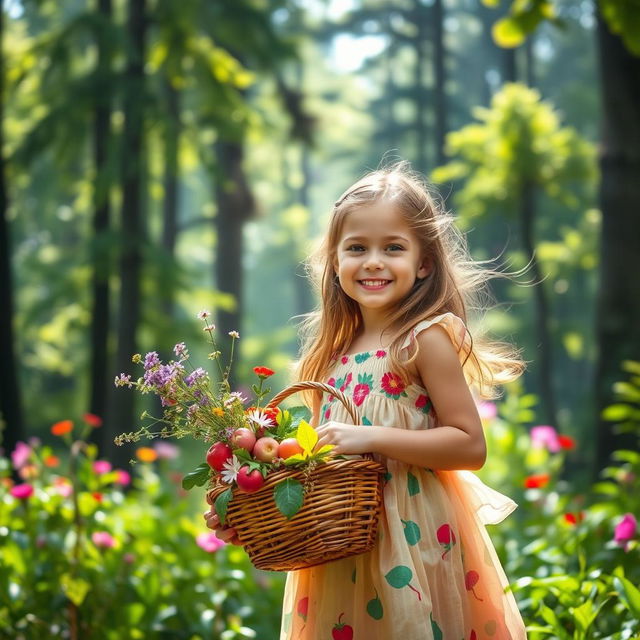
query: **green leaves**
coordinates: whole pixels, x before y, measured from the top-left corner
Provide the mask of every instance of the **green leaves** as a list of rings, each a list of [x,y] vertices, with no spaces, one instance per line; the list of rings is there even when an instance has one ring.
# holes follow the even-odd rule
[[[274,487],[273,494],[277,509],[288,519],[293,518],[303,505],[304,497],[304,492],[303,485],[297,480],[293,478],[287,478]]]
[[[215,510],[217,514],[221,524],[225,523],[226,516],[228,508],[228,505],[231,500],[233,496],[232,490],[230,487],[218,496],[215,502]]]
[[[183,478],[181,484],[183,489],[189,490],[196,486],[203,486],[209,479],[211,472],[210,466],[206,462],[200,464],[196,469],[186,474]]]

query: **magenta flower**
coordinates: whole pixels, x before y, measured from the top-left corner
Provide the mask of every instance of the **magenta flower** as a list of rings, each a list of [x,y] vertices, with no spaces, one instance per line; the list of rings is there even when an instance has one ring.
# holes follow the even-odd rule
[[[112,465],[108,461],[104,460],[98,460],[93,463],[93,469],[95,473],[99,475],[107,473],[111,471]]]
[[[101,548],[113,548],[115,545],[115,539],[108,532],[104,531],[97,531],[92,534],[91,538],[96,547]]]
[[[15,469],[19,469],[26,464],[31,454],[32,450],[30,446],[23,442],[18,441],[14,450],[11,454],[12,462]]]
[[[560,451],[562,447],[557,432],[554,427],[547,425],[539,425],[531,428],[530,435],[532,444],[534,448],[545,448],[552,453],[556,453]]]
[[[223,547],[226,543],[218,538],[215,533],[211,532],[212,533],[204,533],[200,534],[196,537],[196,541],[197,545],[207,552],[212,553]]]
[[[116,476],[115,483],[124,486],[128,486],[131,482],[131,478],[130,474],[126,471],[119,469],[115,469]]]
[[[10,494],[14,497],[23,500],[25,500],[32,496],[34,492],[34,489],[32,485],[27,483],[24,483],[13,486],[10,490]]]
[[[171,443],[163,441],[159,441],[154,444],[153,448],[155,449],[159,459],[164,459],[168,460],[177,458],[179,454],[179,448]]]
[[[637,521],[634,515],[630,513],[626,513],[621,521],[616,525],[614,533],[614,541],[619,545],[623,547],[626,552],[630,541],[637,535]]]
[[[497,418],[497,406],[494,402],[482,401],[477,404],[477,409],[481,420],[491,420]]]

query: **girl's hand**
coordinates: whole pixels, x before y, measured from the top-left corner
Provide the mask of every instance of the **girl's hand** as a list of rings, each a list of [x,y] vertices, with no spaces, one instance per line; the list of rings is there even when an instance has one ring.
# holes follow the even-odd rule
[[[215,511],[213,504],[210,510],[205,512],[204,515],[206,526],[214,531],[217,537],[227,543],[238,545],[242,545],[238,537],[235,529],[225,525],[221,525],[218,516]]]
[[[334,421],[330,421],[315,428],[319,439],[316,449],[328,444],[334,445],[333,453],[346,455],[351,454],[359,454],[370,453],[372,450],[372,441],[373,429],[377,428],[369,425],[354,425]]]

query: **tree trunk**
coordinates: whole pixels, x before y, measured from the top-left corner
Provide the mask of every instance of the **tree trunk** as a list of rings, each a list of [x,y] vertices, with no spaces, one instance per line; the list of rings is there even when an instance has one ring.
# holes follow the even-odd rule
[[[598,431],[596,441],[596,472],[606,466],[613,450],[637,445],[631,437],[613,434],[612,424],[600,419],[601,411],[614,400],[612,385],[624,377],[619,366],[625,360],[640,360],[640,301],[636,275],[640,266],[640,94],[640,58],[632,55],[617,35],[612,34],[599,15],[597,31],[598,39],[603,118],[600,151],[601,182],[599,195],[602,218],[600,253],[600,277],[596,326],[599,352],[595,383]]]
[[[534,226],[535,214],[535,194],[533,186],[529,183],[525,183],[522,188],[521,206],[523,243],[525,254],[530,258],[534,281],[534,310],[536,333],[539,349],[539,354],[537,363],[539,387],[542,403],[543,418],[548,424],[558,427],[556,405],[553,386],[552,344],[549,326],[550,310],[538,261],[535,252]]]
[[[446,162],[445,149],[445,139],[447,131],[446,104],[446,77],[444,37],[444,12],[442,0],[435,0],[432,8],[433,42],[434,52],[433,61],[435,85],[434,90],[434,104],[435,124],[434,137],[436,166],[441,166]]]
[[[215,264],[216,281],[218,290],[232,294],[236,303],[232,310],[218,310],[217,317],[219,344],[224,364],[228,364],[229,331],[236,330],[242,334],[243,288],[243,232],[244,224],[254,215],[255,203],[242,165],[244,154],[243,141],[219,141],[216,146],[218,169],[218,177],[215,188],[217,205],[216,225],[217,237],[217,248]]]
[[[129,57],[125,74],[125,95],[123,107],[124,117],[122,169],[122,239],[119,269],[120,277],[120,290],[118,316],[118,339],[116,361],[116,372],[130,372],[133,368],[131,357],[137,350],[136,333],[140,315],[140,283],[142,256],[141,252],[145,237],[142,190],[143,186],[143,118],[145,41],[146,31],[145,0],[130,0],[128,17]],[[115,399],[109,421],[109,436],[111,440],[115,434],[136,429],[138,420],[134,415],[134,394],[131,390],[120,388],[114,390]],[[116,464],[126,465],[131,456],[129,448],[125,445],[114,450],[112,458]]]
[[[105,238],[111,224],[111,210],[109,198],[110,182],[107,177],[108,153],[111,137],[110,123],[111,117],[111,102],[109,92],[104,90],[98,95],[93,129],[94,143],[95,181],[93,198],[94,216],[93,214],[92,279],[91,348],[90,359],[90,395],[89,408],[90,412],[101,417],[105,417],[108,394],[110,390],[109,382],[113,377],[109,371],[108,344],[111,305],[109,285],[110,267],[109,250],[105,243]],[[110,71],[110,59],[109,46],[102,32],[97,41],[98,59],[96,69],[96,79],[103,79]],[[112,17],[112,0],[98,0],[97,10],[100,17],[107,25]],[[106,429],[99,429],[92,432],[92,441],[96,443],[101,451],[109,448],[106,439]]]
[[[165,84],[165,93],[167,104],[167,122],[165,134],[165,153],[164,160],[165,164],[164,183],[162,245],[167,257],[172,261],[175,257],[175,249],[177,238],[178,192],[179,156],[180,114],[180,95],[167,80]],[[162,293],[165,298],[163,304],[165,315],[169,319],[174,317],[175,309],[174,290],[173,286],[168,286]]]
[[[4,20],[4,11],[0,6],[0,354],[2,354],[2,364],[0,368],[0,444],[7,454],[14,449],[17,441],[24,439],[23,422],[18,365],[15,352],[15,336],[13,330],[14,300],[11,266],[11,246],[8,213],[9,203],[5,172],[4,143],[4,81],[5,75],[3,50]]]

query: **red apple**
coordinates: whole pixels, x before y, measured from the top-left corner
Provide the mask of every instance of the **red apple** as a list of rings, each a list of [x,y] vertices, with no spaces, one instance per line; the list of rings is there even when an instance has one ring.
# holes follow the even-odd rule
[[[259,490],[264,484],[264,479],[259,470],[255,469],[251,472],[249,466],[245,465],[239,470],[236,481],[239,489],[246,493],[252,493]]]
[[[257,440],[253,449],[253,456],[257,459],[264,462],[272,462],[277,455],[278,454],[279,444],[273,437],[262,437]]]
[[[278,457],[285,459],[289,458],[295,454],[302,454],[303,450],[295,438],[286,438],[279,444],[278,451]]]
[[[235,430],[231,438],[234,448],[245,449],[250,454],[251,454],[256,441],[256,437],[253,431],[244,427],[242,427]]]
[[[209,448],[206,457],[206,461],[213,470],[222,471],[224,463],[232,457],[232,451],[228,444],[217,442]]]

